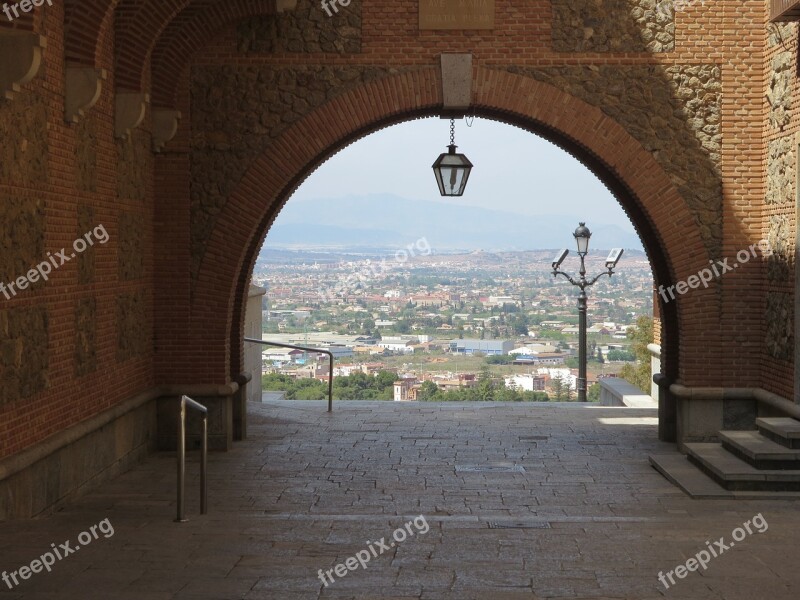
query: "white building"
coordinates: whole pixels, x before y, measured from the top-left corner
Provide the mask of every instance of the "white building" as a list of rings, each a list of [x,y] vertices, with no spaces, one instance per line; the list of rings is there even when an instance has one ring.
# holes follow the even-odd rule
[[[524,374],[519,374],[504,378],[506,387],[519,389],[525,391],[545,391],[545,379],[542,375]]]
[[[563,381],[569,385],[570,389],[577,390],[577,376],[572,373],[570,369],[566,368],[560,368],[542,367],[538,369],[538,375],[547,375],[552,379],[560,377]]]
[[[379,341],[377,345],[385,350],[402,354],[414,354],[414,343],[413,341],[400,338],[384,338]]]
[[[558,351],[557,347],[547,344],[528,344],[528,345],[509,351],[509,355],[536,355],[542,353],[553,353]]]
[[[393,397],[394,401],[413,401],[417,399],[416,393],[420,387],[418,379],[414,378],[404,378],[394,382],[394,393]]]

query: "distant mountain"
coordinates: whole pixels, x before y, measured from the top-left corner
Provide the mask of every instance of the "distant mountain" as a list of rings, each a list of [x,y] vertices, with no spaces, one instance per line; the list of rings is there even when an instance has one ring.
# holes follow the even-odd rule
[[[414,200],[387,194],[386,195],[352,196],[337,199],[291,200],[280,214],[267,238],[265,246],[275,248],[319,248],[338,249],[368,247],[396,248],[425,238],[433,249],[441,252],[482,250],[491,251],[516,251],[567,247],[572,248],[574,242],[571,235],[580,220],[579,216],[531,216],[477,207],[455,205],[439,201]],[[592,248],[620,247],[641,250],[642,246],[635,232],[613,224],[587,223],[593,233]]]

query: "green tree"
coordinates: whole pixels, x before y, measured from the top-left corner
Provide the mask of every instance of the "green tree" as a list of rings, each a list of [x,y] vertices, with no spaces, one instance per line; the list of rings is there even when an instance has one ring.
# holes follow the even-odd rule
[[[571,401],[571,390],[568,382],[559,374],[555,376],[551,379],[551,385],[554,396],[553,400],[557,402]]]
[[[601,387],[599,383],[594,383],[596,384],[591,385],[587,391],[587,400],[590,402],[600,402],[600,395]]]
[[[602,364],[606,363],[604,358],[601,350],[600,347],[597,347],[596,352],[596,359],[598,363]]]
[[[478,382],[476,388],[478,400],[483,401],[493,401],[495,389],[495,385],[488,366],[485,365],[481,367],[478,377]]]
[[[490,365],[507,365],[513,363],[516,357],[512,355],[490,355],[486,357],[486,363]]]
[[[635,325],[628,328],[627,336],[631,341],[631,349],[636,360],[636,364],[625,364],[620,371],[620,376],[646,393],[650,393],[652,377],[650,352],[646,347],[653,341],[653,318],[641,315],[637,320]]]
[[[426,381],[422,383],[417,397],[421,401],[433,401],[440,400],[442,396],[441,392],[436,384],[431,381]]]
[[[608,352],[608,359],[611,361],[627,361],[632,362],[636,360],[636,358],[632,352],[625,350],[612,350]]]

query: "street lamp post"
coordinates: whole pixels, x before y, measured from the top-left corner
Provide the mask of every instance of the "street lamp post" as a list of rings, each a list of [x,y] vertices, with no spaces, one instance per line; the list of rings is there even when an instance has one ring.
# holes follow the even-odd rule
[[[573,234],[576,241],[578,254],[580,258],[579,278],[577,280],[559,269],[561,264],[569,253],[569,249],[562,249],[552,263],[553,276],[562,275],[572,284],[580,288],[580,293],[577,300],[579,316],[579,373],[577,383],[578,402],[587,402],[587,357],[586,353],[587,341],[587,299],[586,288],[592,286],[604,275],[611,277],[614,268],[619,261],[623,253],[623,249],[619,248],[613,249],[605,261],[606,270],[590,280],[586,279],[585,258],[588,253],[588,249],[591,232],[582,221]]]

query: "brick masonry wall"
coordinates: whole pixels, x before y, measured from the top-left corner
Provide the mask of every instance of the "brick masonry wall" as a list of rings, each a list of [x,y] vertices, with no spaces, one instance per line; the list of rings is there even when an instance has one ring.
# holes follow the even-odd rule
[[[670,225],[662,225],[658,234],[677,240],[668,251],[673,283],[706,266],[709,260],[731,256],[759,238],[764,175],[760,166],[764,151],[759,142],[764,121],[761,81],[766,7],[733,2],[685,3],[668,13],[674,26],[674,41],[664,40],[662,48],[639,46],[629,12],[601,25],[615,48],[601,44],[565,47],[563,40],[579,39],[578,32],[564,33],[566,27],[586,27],[586,17],[555,20],[552,15],[565,7],[547,2],[497,2],[496,26],[493,32],[417,32],[414,2],[365,3],[361,11],[362,33],[359,53],[285,51],[278,41],[268,51],[242,46],[242,29],[230,28],[196,60],[195,74],[216,65],[305,69],[310,66],[412,67],[435,66],[439,52],[471,51],[476,65],[505,70],[549,82],[599,107],[618,122],[654,156],[683,195],[691,220],[703,240],[700,247],[687,247],[686,237],[667,230],[690,227],[674,214]],[[729,274],[705,292],[696,291],[679,300],[681,335],[681,378],[684,383],[700,385],[761,385],[759,362],[727,354],[733,347],[763,348],[765,327],[762,310],[763,294],[748,281],[761,278],[765,265],[753,262],[739,273]],[[332,89],[333,99],[355,128],[373,122],[378,114],[393,114],[396,107],[379,95],[364,115],[348,104],[346,87]],[[265,228],[277,212],[287,193],[309,171],[287,164],[286,186],[259,220]],[[648,41],[655,26],[668,26],[643,13],[638,39]],[[616,165],[615,151],[607,144],[600,157]],[[206,233],[192,230],[195,246],[209,247],[213,242],[199,243]],[[335,125],[316,119],[322,130],[314,139],[320,139]],[[280,188],[265,171],[262,180],[266,189]],[[307,86],[297,77],[295,96],[302,96]],[[266,152],[278,142],[259,139]],[[587,11],[585,4],[575,2],[573,11]],[[330,150],[320,149],[317,160],[323,159]],[[196,140],[206,135],[195,129]],[[192,97],[202,97],[194,87]],[[742,54],[742,43],[751,49]],[[311,106],[307,115],[317,115]],[[220,212],[212,216],[220,223]]]
[[[41,70],[13,101],[0,101],[0,281],[9,282],[63,247],[71,254],[72,241],[102,224],[110,236],[106,245],[98,243],[51,273],[49,281],[40,281],[8,300],[0,294],[0,457],[17,452],[152,386],[152,261],[152,158],[146,126],[138,133],[140,154],[119,156],[113,133],[114,121],[113,18],[102,27],[98,66],[109,71],[100,99],[79,124],[64,123],[64,50],[63,3],[53,3],[53,7],[38,11],[30,28],[48,38]],[[130,232],[122,233],[126,214],[136,214],[142,232],[132,244]],[[120,182],[125,182],[131,191],[120,195]],[[131,296],[138,299],[130,310],[125,303]],[[130,241],[120,256],[122,238]],[[124,175],[135,168],[136,175]]]
[[[435,113],[441,102],[437,65],[441,52],[472,52],[474,59],[474,100],[477,111],[551,136],[604,175],[641,231],[662,282],[674,283],[768,235],[779,249],[776,258],[753,261],[705,290],[696,290],[659,312],[666,332],[680,331],[680,344],[665,339],[667,365],[679,350],[680,380],[687,385],[762,386],[787,396],[792,394],[792,329],[794,208],[793,137],[796,132],[796,25],[767,29],[767,2],[695,1],[664,11],[656,0],[496,0],[496,27],[490,31],[417,31],[417,0],[356,0],[328,18],[315,0],[298,0],[296,11],[197,28],[196,51],[181,72],[177,106],[183,113],[176,138],[158,156],[151,153],[150,112],[128,141],[114,140],[114,18],[97,19],[97,66],[109,71],[100,100],[82,123],[67,126],[63,119],[64,43],[63,6],[57,5],[23,24],[48,37],[43,70],[12,102],[0,101],[0,272],[16,273],[46,252],[66,247],[91,227],[103,223],[111,237],[0,308],[0,371],[21,383],[0,399],[0,455],[18,451],[157,382],[226,382],[242,368],[240,338],[248,272],[267,230],[286,199],[315,166],[350,141],[394,122]],[[170,19],[202,18],[188,0],[171,0],[156,11],[140,11],[142,32],[161,31]],[[149,69],[144,69],[143,91],[149,91]]]

